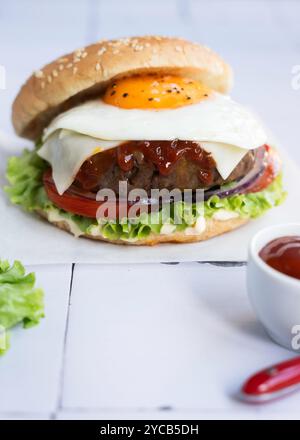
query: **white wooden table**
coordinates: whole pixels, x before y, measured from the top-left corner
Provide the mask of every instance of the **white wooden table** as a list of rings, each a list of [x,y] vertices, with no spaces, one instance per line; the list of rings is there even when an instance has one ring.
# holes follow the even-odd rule
[[[251,418],[299,418],[300,395],[262,407],[247,406],[236,399],[236,392],[244,379],[258,369],[291,356],[290,352],[270,342],[253,314],[246,296],[244,265],[215,265],[194,263],[179,264],[128,265],[58,265],[27,267],[36,272],[38,283],[46,292],[46,317],[40,326],[26,331],[19,329],[13,330],[11,350],[0,361],[0,418]],[[300,92],[292,88],[292,68],[300,63],[300,4],[296,1],[264,1],[128,0],[98,0],[7,1],[0,2],[0,64],[6,68],[6,90],[0,90],[0,130],[12,131],[9,120],[11,102],[22,82],[32,70],[65,52],[102,38],[154,33],[184,36],[211,46],[232,63],[236,74],[236,83],[233,94],[236,99],[256,109],[292,155],[300,164],[299,133],[299,114]],[[5,248],[0,252],[5,258]]]

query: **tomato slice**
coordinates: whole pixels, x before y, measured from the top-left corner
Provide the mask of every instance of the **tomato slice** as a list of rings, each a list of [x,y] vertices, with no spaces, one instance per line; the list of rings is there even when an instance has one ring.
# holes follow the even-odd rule
[[[43,180],[44,186],[48,197],[56,206],[66,211],[83,216],[92,218],[96,218],[96,214],[97,210],[101,204],[101,202],[88,198],[77,195],[68,190],[61,196],[57,191],[54,182],[53,182],[51,169],[49,169],[44,173]]]
[[[68,212],[91,218],[97,218],[97,213],[98,209],[104,202],[96,200],[96,195],[85,191],[75,190],[71,186],[62,196],[58,193],[52,177],[52,170],[49,169],[44,172],[43,181],[48,198],[58,207]],[[116,205],[114,201],[110,202],[106,201],[105,212],[103,213],[107,219],[112,219],[119,218],[119,213],[127,215],[129,209],[138,202],[130,202],[118,200]],[[140,212],[137,207],[136,214]],[[149,199],[148,204],[152,201]],[[110,205],[112,209],[109,209]]]
[[[266,165],[265,169],[261,175],[244,193],[252,193],[259,192],[263,190],[271,184],[278,175],[280,171],[281,167],[281,161],[277,151],[266,145],[267,154]]]

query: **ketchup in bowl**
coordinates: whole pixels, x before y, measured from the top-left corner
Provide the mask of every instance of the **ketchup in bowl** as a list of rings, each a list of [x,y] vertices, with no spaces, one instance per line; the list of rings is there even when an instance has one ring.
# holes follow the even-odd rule
[[[284,236],[273,240],[263,247],[259,254],[263,261],[271,267],[276,270],[291,277],[296,278],[300,280],[300,236]]]

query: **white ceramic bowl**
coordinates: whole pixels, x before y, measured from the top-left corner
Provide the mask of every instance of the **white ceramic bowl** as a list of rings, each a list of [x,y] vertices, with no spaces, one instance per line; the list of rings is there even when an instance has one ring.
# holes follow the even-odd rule
[[[293,278],[275,270],[268,265],[259,257],[259,253],[264,246],[274,239],[284,236],[296,235],[300,236],[300,223],[293,223],[291,224],[277,225],[266,228],[257,233],[252,239],[249,246],[249,254],[247,272],[247,287],[250,300],[257,315],[270,337],[279,344],[291,350],[300,352],[300,280]]]

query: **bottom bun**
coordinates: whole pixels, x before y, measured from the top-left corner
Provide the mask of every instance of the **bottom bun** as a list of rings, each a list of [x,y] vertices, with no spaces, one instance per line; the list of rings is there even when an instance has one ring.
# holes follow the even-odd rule
[[[132,240],[113,240],[106,238],[101,235],[80,234],[80,237],[84,237],[89,239],[107,242],[115,244],[130,245],[141,245],[152,246],[161,243],[187,243],[203,241],[233,230],[249,222],[249,219],[240,217],[221,221],[220,220],[208,219],[206,221],[206,227],[204,231],[198,234],[188,235],[183,231],[171,233],[166,235],[158,234],[150,234],[146,239],[140,239],[136,241]],[[70,233],[76,235],[72,230],[68,222],[63,219],[59,220],[50,220],[47,211],[37,210],[37,213],[42,217],[57,227]]]

